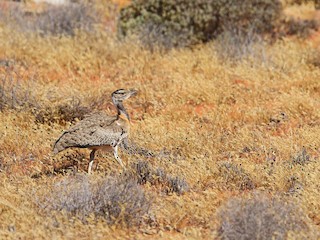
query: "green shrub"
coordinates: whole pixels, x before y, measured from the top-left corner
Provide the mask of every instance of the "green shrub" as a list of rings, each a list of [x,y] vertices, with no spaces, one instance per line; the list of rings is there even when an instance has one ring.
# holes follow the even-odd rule
[[[170,0],[166,1],[158,0],[145,1],[137,0],[132,2],[132,4],[122,10],[120,14],[119,27],[120,32],[122,35],[126,35],[137,32],[144,43],[159,44],[169,48],[176,46],[180,46],[181,47],[209,39],[212,37],[217,27],[218,18],[212,5],[212,1],[201,0],[197,1],[183,0]]]
[[[125,36],[133,34],[138,36],[142,43],[147,47],[151,47],[155,45],[159,45],[166,48],[187,46],[198,43],[208,41],[222,32],[226,29],[240,28],[244,31],[249,28],[254,29],[259,33],[271,31],[273,29],[275,22],[279,19],[282,8],[281,4],[279,0],[247,0],[243,1],[231,0],[201,0],[197,1],[187,0],[167,0],[169,1],[157,0],[144,1],[138,0],[133,0],[132,3],[121,11],[118,27],[120,36]]]
[[[213,1],[215,8],[219,10],[219,19],[222,30],[228,29],[232,29],[237,28],[242,29],[246,32],[248,30],[254,29],[257,33],[261,33],[268,32],[272,31],[276,24],[279,19],[282,12],[282,6],[280,0],[245,0],[241,1],[233,0],[217,0]]]

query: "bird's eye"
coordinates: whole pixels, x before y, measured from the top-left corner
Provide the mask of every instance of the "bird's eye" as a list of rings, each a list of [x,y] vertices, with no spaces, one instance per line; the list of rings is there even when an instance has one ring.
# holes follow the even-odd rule
[[[121,89],[117,91],[117,94],[125,94],[125,93],[124,89]]]

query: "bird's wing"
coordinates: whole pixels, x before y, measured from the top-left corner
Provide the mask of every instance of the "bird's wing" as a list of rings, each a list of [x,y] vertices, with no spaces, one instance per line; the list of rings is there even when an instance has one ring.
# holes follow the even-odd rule
[[[127,136],[127,132],[120,127],[116,124],[117,116],[109,116],[102,113],[97,113],[99,114],[94,114],[82,120],[66,131],[61,135],[59,139],[55,142],[53,152],[57,153],[67,148],[72,147],[78,147],[82,148],[94,146],[109,145],[113,144],[117,141],[122,140],[122,138]]]
[[[111,125],[115,120],[116,122],[117,118],[116,116],[110,116],[104,113],[97,113],[90,115],[85,118],[77,123],[73,126],[69,128],[66,132],[69,132],[76,131],[81,128],[90,128],[96,126],[106,126]]]
[[[98,146],[109,145],[114,146],[118,144],[125,138],[129,135],[128,134],[127,130],[116,124],[113,124],[109,127],[100,127],[96,128],[94,132],[91,132],[92,143],[94,143],[94,146]]]

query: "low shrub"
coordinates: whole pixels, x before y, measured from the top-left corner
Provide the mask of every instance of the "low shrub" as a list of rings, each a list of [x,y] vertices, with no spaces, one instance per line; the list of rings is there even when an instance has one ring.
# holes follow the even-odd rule
[[[156,154],[154,153],[150,150],[140,146],[131,140],[127,139],[124,139],[120,145],[121,148],[125,150],[128,154],[132,155],[136,155],[137,154],[146,157],[155,157]]]
[[[251,178],[249,174],[245,172],[243,168],[231,162],[223,162],[218,165],[218,177],[220,182],[229,189],[246,190],[251,190],[255,188],[255,185]]]
[[[86,175],[81,175],[77,175],[68,177],[65,179],[54,184],[50,192],[40,196],[36,203],[41,209],[44,209],[47,214],[51,214],[54,211],[64,211],[71,216],[79,217],[81,220],[85,221],[86,217],[92,215],[103,218],[107,221],[108,224],[123,224],[130,226],[139,224],[142,220],[144,215],[148,214],[151,204],[141,187],[132,179],[127,177],[111,178],[103,178],[95,180],[91,179]]]
[[[288,234],[305,232],[307,235],[310,230],[308,224],[309,219],[299,208],[292,203],[285,200],[286,199],[270,198],[261,194],[256,194],[251,198],[234,198],[228,201],[218,212],[220,223],[219,234],[221,239],[258,239],[262,240],[267,239],[287,239]]]
[[[77,29],[85,31],[91,31],[94,29],[94,25],[97,21],[97,14],[91,5],[80,2],[81,3],[72,3],[64,5],[49,5],[41,12],[28,12],[23,9],[22,4],[14,7],[9,7],[9,11],[0,8],[0,21],[27,32],[37,32],[43,35],[68,35],[73,36]]]
[[[133,165],[133,174],[134,178],[136,178],[138,183],[140,184],[144,184],[149,183],[152,185],[160,185],[164,187],[167,194],[173,193],[174,192],[180,195],[189,190],[189,187],[187,182],[183,179],[177,176],[172,176],[167,174],[164,169],[158,168],[156,170],[152,169],[148,162],[144,161],[139,161]]]
[[[317,30],[319,26],[316,20],[305,20],[289,18],[290,19],[283,19],[280,24],[279,23],[281,29],[280,32],[281,35],[295,35],[302,38],[306,38],[310,35],[313,30],[315,31]]]
[[[186,181],[177,176],[173,176],[175,177],[168,177],[167,180],[167,187],[168,185],[167,192],[169,193],[174,192],[180,194],[184,193],[184,192],[188,191],[189,187]],[[158,179],[162,179],[161,176],[158,175]]]
[[[293,175],[288,179],[287,186],[287,193],[288,193],[295,196],[299,196],[303,191],[305,186],[304,185],[297,176]]]
[[[299,165],[303,165],[308,164],[311,160],[311,156],[308,154],[306,149],[304,147],[302,150],[297,153],[293,156],[291,158],[293,164]]]

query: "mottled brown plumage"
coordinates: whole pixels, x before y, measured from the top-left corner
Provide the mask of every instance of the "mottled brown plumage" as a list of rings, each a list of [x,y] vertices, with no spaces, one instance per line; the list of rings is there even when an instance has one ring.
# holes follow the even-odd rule
[[[117,109],[118,114],[114,116],[109,116],[104,113],[99,113],[93,114],[82,120],[63,133],[55,143],[53,151],[56,154],[68,148],[74,147],[81,148],[88,148],[92,150],[90,154],[90,161],[88,171],[90,174],[96,150],[100,149],[114,152],[114,156],[121,166],[125,168],[118,154],[118,146],[129,134],[129,124],[130,118],[123,105],[122,101],[132,96],[136,95],[137,91],[135,90],[128,90],[120,89],[112,93],[112,100]]]

